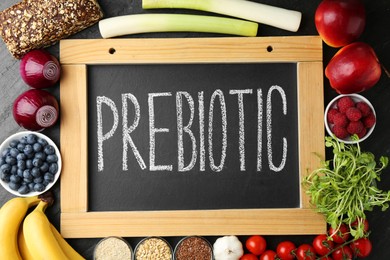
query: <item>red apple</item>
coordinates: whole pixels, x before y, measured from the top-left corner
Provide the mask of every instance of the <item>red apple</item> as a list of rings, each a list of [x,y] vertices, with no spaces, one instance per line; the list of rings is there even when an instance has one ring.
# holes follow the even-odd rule
[[[332,47],[342,47],[358,39],[364,30],[366,22],[366,15],[365,8],[361,0],[323,0],[316,9],[315,16],[315,26],[320,36],[326,44]]]
[[[343,94],[357,93],[371,88],[378,82],[381,76],[381,66],[377,57],[377,56],[371,46],[362,42],[355,42],[341,48],[333,57],[325,69],[325,76],[329,79],[331,87],[335,89],[338,93]]]

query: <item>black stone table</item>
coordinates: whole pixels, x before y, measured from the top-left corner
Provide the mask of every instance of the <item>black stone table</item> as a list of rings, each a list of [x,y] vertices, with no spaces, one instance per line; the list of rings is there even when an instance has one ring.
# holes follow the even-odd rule
[[[22,130],[14,121],[12,114],[13,100],[28,88],[19,76],[19,61],[14,59],[7,50],[5,45],[1,40],[0,45],[0,142],[12,134]],[[361,94],[370,100],[376,109],[378,122],[373,134],[361,145],[364,150],[371,151],[378,157],[382,155],[390,156],[390,79],[383,73],[379,83],[373,88]],[[367,12],[367,25],[363,34],[359,40],[369,43],[375,50],[380,60],[384,66],[390,69],[390,2],[386,0],[364,0]],[[309,1],[299,0],[256,0],[258,2],[300,11],[304,14],[299,32],[294,33],[264,25],[259,26],[258,36],[284,36],[313,35],[317,34],[314,23],[314,14],[320,0]],[[390,210],[382,212],[379,207],[372,212],[367,213],[371,231],[370,238],[373,244],[373,249],[369,259],[379,260],[390,259],[389,249],[390,245]],[[160,12],[156,10],[147,11],[141,9],[141,0],[118,0],[114,1],[100,0],[99,1],[106,17],[128,14],[152,12]],[[100,239],[95,237],[94,239],[68,239],[75,249],[88,259],[92,259],[93,248]],[[277,243],[289,239],[298,245],[304,243],[311,243],[314,236],[266,236],[270,248],[275,250]],[[56,196],[56,203],[47,210],[47,214],[54,225],[59,228],[60,203],[59,192],[60,187],[57,182],[53,189]],[[184,33],[161,33],[133,35],[129,38],[166,37],[195,37],[214,36],[209,34]],[[97,25],[95,25],[71,37],[72,38],[101,38]],[[337,94],[330,88],[328,80],[324,77],[324,106]],[[385,170],[379,185],[383,190],[390,190],[390,168]],[[59,124],[56,126],[43,132],[50,137],[59,145]],[[324,68],[337,50],[324,45]],[[0,207],[13,196],[4,189],[0,187]],[[16,3],[18,0],[2,0],[0,4],[0,11]],[[177,237],[167,237],[173,248],[181,238]],[[47,49],[58,58],[58,44]],[[126,238],[134,248],[141,238],[129,238]],[[58,98],[60,89],[58,85],[51,90]],[[167,12],[178,12],[193,13],[188,10],[173,10]],[[207,238],[213,243],[218,236]],[[240,240],[245,241],[246,237],[242,236]]]

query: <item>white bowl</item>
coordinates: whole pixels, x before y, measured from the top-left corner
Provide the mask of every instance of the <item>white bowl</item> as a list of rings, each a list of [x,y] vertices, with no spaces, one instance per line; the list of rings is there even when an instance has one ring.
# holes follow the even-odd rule
[[[39,195],[47,191],[56,183],[59,178],[61,172],[62,164],[61,155],[59,150],[55,143],[48,137],[44,134],[32,131],[22,131],[24,132],[19,132],[12,135],[7,138],[0,146],[0,157],[3,157],[3,151],[4,151],[8,148],[10,148],[10,143],[14,140],[19,140],[24,137],[30,134],[34,134],[35,135],[39,138],[41,138],[47,141],[47,143],[53,147],[57,156],[58,160],[57,161],[58,169],[54,176],[54,180],[52,182],[48,183],[44,190],[42,191],[30,191],[29,193],[23,194],[20,193],[10,188],[8,183],[3,181],[0,177],[0,182],[3,187],[8,191],[13,194],[17,196],[24,197],[29,197]]]
[[[334,124],[330,124],[327,119],[328,111],[332,108],[338,107],[337,106],[337,101],[341,98],[347,96],[351,97],[354,102],[356,103],[360,101],[362,101],[366,103],[371,109],[376,119],[376,113],[374,108],[370,101],[361,95],[357,94],[342,94],[344,95],[339,95],[329,102],[327,106],[325,111],[324,118],[325,127],[329,135],[333,135],[333,131],[332,133],[331,128]],[[370,136],[374,129],[376,124],[376,121],[375,123],[371,128],[367,129],[367,131],[364,137],[363,137],[358,140],[352,140],[350,136],[344,139],[336,138],[340,141],[348,144],[352,144],[364,141],[365,140]]]

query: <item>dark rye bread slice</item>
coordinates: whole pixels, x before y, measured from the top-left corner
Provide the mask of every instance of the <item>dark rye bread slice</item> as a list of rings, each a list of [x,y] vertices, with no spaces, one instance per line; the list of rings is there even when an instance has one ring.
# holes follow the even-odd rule
[[[100,6],[96,0],[25,0],[0,12],[0,34],[8,49],[15,58],[19,59],[30,50],[43,48],[54,44],[61,39],[65,38],[82,30],[98,22],[103,16]]]

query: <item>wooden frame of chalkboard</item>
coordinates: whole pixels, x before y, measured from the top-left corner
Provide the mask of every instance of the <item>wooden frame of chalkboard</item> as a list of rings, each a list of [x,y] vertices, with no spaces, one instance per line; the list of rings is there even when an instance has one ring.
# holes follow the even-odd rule
[[[73,238],[100,237],[114,235],[127,237],[148,236],[156,235],[163,236],[201,235],[300,234],[318,234],[326,232],[326,225],[324,218],[312,209],[308,197],[302,188],[300,192],[300,208],[254,209],[177,210],[139,211],[120,211],[88,212],[88,151],[87,66],[103,64],[183,64],[242,63],[279,63],[292,62],[297,64],[298,119],[299,171],[300,180],[320,163],[316,154],[324,156],[323,97],[323,81],[322,40],[317,36],[292,36],[290,37],[272,37],[236,38],[227,37],[215,38],[123,39],[98,39],[82,40],[74,39],[62,40],[60,44],[60,58],[62,69],[60,101],[61,107],[60,140],[63,165],[61,179],[61,232],[64,237]]]

